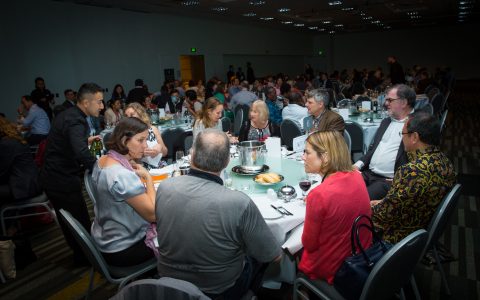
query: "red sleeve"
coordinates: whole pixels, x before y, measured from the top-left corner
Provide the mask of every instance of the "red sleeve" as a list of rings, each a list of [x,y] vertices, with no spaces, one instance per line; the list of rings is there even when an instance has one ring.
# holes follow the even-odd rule
[[[302,237],[302,242],[304,249],[310,252],[316,251],[319,247],[318,238],[321,234],[322,222],[323,218],[322,217],[323,211],[321,194],[313,191],[307,195],[307,202],[306,213],[303,232]]]

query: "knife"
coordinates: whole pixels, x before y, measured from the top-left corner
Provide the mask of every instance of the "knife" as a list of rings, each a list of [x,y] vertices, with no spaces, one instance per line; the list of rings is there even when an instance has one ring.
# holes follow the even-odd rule
[[[277,207],[272,204],[271,205],[272,209],[273,208],[283,215],[288,215],[292,216],[293,214],[291,213],[283,207]]]

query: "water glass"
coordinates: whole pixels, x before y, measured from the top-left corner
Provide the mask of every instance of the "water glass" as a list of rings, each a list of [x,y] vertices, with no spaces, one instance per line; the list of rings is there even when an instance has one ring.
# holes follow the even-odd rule
[[[184,156],[184,151],[180,150],[178,151],[176,151],[176,163],[178,168],[184,163],[183,158],[185,155]]]

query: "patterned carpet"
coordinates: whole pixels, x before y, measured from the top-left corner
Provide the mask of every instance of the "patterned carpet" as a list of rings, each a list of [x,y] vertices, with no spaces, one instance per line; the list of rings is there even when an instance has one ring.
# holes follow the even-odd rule
[[[442,147],[454,164],[458,177],[458,181],[464,185],[459,205],[441,241],[453,255],[455,260],[444,265],[453,295],[449,297],[442,292],[439,272],[432,266],[420,265],[416,273],[417,284],[423,299],[479,299],[480,291],[480,137],[480,102],[475,100],[480,93],[480,85],[476,82],[457,82],[456,89],[449,100],[450,109],[446,124]],[[66,245],[59,228],[51,224],[35,226],[27,232],[38,259],[22,270],[17,270],[17,279],[0,285],[0,299],[83,299],[88,283],[89,268],[75,268],[72,262],[72,253]],[[92,299],[107,299],[116,292],[116,287],[107,283],[97,274],[95,282],[95,288]],[[291,286],[286,285],[280,290],[262,290],[259,299],[291,299]]]

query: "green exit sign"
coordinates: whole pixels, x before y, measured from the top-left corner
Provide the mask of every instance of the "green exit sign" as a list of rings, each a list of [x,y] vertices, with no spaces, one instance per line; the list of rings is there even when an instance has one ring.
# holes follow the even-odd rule
[[[190,52],[193,53],[197,52],[197,48],[193,47],[191,49],[190,47]]]

